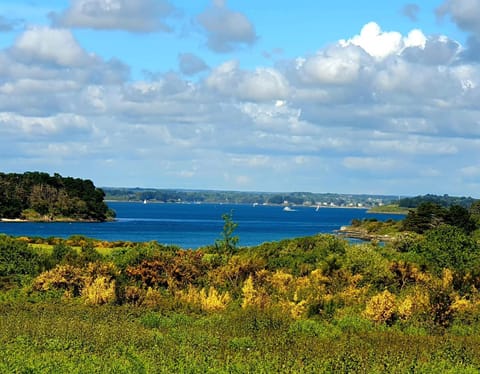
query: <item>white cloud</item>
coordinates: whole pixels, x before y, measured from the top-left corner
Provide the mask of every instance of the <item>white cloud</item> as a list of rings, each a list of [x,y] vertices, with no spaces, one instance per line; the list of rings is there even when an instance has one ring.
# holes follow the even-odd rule
[[[93,126],[87,122],[86,118],[78,115],[70,114],[60,114],[48,117],[31,117],[21,116],[14,113],[1,112],[0,115],[0,122],[4,127],[4,131],[16,136],[20,135],[28,137],[61,137],[67,135],[90,135],[94,130]]]
[[[300,70],[303,82],[312,82],[328,84],[348,84],[353,82],[358,79],[361,67],[362,57],[357,50],[349,48],[333,49],[330,54],[329,51],[323,51],[315,56],[309,58],[297,65],[297,69]]]
[[[399,32],[386,32],[382,31],[379,25],[374,22],[370,22],[363,27],[360,34],[348,40],[341,40],[339,45],[346,46],[350,44],[358,46],[364,50],[370,55],[379,59],[383,59],[389,56],[399,54],[407,47],[417,47],[424,48],[427,39],[424,34],[419,30],[412,30],[407,37],[403,37]]]
[[[135,32],[171,31],[169,26],[165,23],[164,19],[171,15],[175,10],[174,6],[167,0],[137,0],[133,1],[127,0],[71,0],[70,6],[63,12],[59,14],[53,13],[50,15],[54,25],[64,27],[85,28],[115,30],[123,30]]]
[[[402,13],[412,21],[416,22],[417,20],[418,22],[418,14],[420,10],[420,8],[417,4],[409,3],[404,6],[402,10]]]
[[[213,70],[206,80],[206,85],[222,94],[250,101],[276,101],[286,98],[289,90],[287,81],[280,72],[272,68],[259,68],[254,71],[246,71],[239,69],[237,61],[227,61]]]
[[[395,172],[398,165],[398,161],[391,159],[379,157],[346,157],[343,161],[343,166],[349,169],[368,171],[374,173],[387,171],[393,173]]]
[[[480,177],[480,166],[476,165],[470,165],[472,166],[467,166],[460,169],[460,171],[464,176],[469,177]]]
[[[129,78],[127,66],[118,60],[107,61],[83,48],[68,30],[43,27],[30,28],[20,35],[11,47],[0,51],[0,146],[5,165],[30,168],[78,170],[103,183],[137,180],[149,185],[161,187],[168,181],[177,187],[322,190],[343,188],[343,192],[364,192],[370,188],[389,192],[420,188],[449,175],[444,187],[461,188],[452,181],[478,178],[474,164],[480,136],[480,66],[461,58],[462,45],[445,37],[427,36],[415,30],[405,35],[383,32],[371,24],[355,38],[322,49],[313,55],[304,56],[273,66],[241,68],[237,61],[224,61],[215,66],[205,68],[203,58],[187,53],[179,56],[180,72],[159,72],[141,80]],[[80,168],[81,163],[109,166],[104,168]],[[416,170],[416,182],[408,183],[412,170]],[[227,8],[221,0],[212,7]],[[53,161],[48,158],[57,156],[66,162]],[[362,182],[366,171],[370,182]]]
[[[198,16],[198,21],[207,34],[207,46],[213,51],[221,53],[232,51],[239,47],[254,44],[257,39],[255,28],[251,21],[242,13],[231,10],[226,6],[226,1],[213,1],[211,6]]]
[[[62,66],[80,66],[88,63],[91,58],[80,46],[73,36],[71,32],[65,29],[53,29],[46,27],[33,27],[24,32],[16,41],[13,49],[14,53],[25,61],[37,61],[56,64]]]
[[[186,75],[193,75],[199,73],[203,71],[208,70],[208,65],[199,57],[191,53],[183,53],[178,56],[179,63],[179,67],[181,72]]]
[[[480,36],[480,2],[477,0],[446,0],[437,10],[437,14],[442,17],[449,15],[458,26],[464,30],[472,32]]]

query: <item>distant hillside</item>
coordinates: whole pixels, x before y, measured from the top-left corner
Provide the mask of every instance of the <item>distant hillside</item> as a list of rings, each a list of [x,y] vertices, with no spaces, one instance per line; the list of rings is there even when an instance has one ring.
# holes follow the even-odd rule
[[[456,205],[460,206],[467,209],[471,206],[475,199],[471,197],[457,197],[446,195],[438,195],[428,194],[426,195],[413,197],[403,198],[399,200],[398,205],[404,208],[416,208],[423,203],[433,203],[445,208]]]
[[[108,208],[104,201],[104,191],[95,187],[92,181],[69,177],[63,177],[57,173],[51,176],[47,173],[37,172],[27,172],[23,174],[9,173],[11,174],[0,173],[0,218],[35,220],[70,220],[105,221],[114,215]]]
[[[231,191],[193,190],[156,189],[138,188],[127,188],[103,187],[107,200],[122,201],[141,201],[145,200],[157,202],[192,202],[215,203],[254,204],[283,204],[285,203],[299,205],[350,207],[370,207],[385,204],[398,199],[396,196],[344,194],[328,193],[294,192],[253,192]]]

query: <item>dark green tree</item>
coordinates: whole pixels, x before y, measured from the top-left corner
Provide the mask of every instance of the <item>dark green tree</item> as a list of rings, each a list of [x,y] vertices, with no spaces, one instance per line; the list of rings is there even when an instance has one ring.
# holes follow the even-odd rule
[[[231,211],[230,213],[226,213],[221,216],[224,222],[223,230],[221,234],[221,238],[215,242],[215,246],[218,252],[229,254],[234,254],[237,250],[237,245],[239,241],[239,237],[234,235],[235,230],[239,225],[233,221],[233,212]]]
[[[475,221],[470,214],[469,210],[459,205],[452,205],[448,210],[445,215],[445,223],[449,225],[459,227],[467,233],[471,233],[475,230],[477,225]]]
[[[425,264],[432,271],[440,276],[444,268],[448,268],[455,271],[461,276],[473,270],[478,269],[480,253],[478,244],[462,229],[458,227],[447,225],[442,225],[427,232],[424,239],[419,246],[414,248],[424,259]]]
[[[430,202],[425,202],[420,204],[416,210],[410,210],[403,222],[403,230],[408,231],[412,231],[418,233],[422,233],[428,230],[438,226],[444,221],[446,210],[440,206],[434,203]]]

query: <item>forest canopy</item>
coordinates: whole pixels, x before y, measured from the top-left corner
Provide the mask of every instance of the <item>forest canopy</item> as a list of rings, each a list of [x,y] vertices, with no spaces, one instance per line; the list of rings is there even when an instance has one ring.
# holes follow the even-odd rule
[[[103,190],[95,187],[92,181],[69,177],[63,177],[56,173],[52,176],[47,173],[39,172],[27,172],[22,174],[10,173],[0,173],[0,218],[35,220],[74,220],[105,221],[114,216],[104,201],[105,194]]]

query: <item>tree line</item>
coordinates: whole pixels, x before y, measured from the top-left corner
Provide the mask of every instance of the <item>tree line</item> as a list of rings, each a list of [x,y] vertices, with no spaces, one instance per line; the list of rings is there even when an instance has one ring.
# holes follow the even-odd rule
[[[22,174],[12,173],[0,173],[0,218],[35,220],[81,220],[104,221],[114,216],[104,201],[105,194],[102,189],[96,188],[92,181],[78,178],[64,177],[56,173],[52,176],[47,173],[39,172],[27,172]]]
[[[160,202],[190,202],[213,203],[252,204],[283,204],[287,202],[290,204],[303,205],[315,205],[320,203],[331,204],[338,206],[356,206],[360,204],[365,207],[369,207],[377,205],[381,203],[389,203],[397,200],[397,196],[354,194],[321,193],[305,192],[266,192],[244,191],[197,190],[165,189],[143,188],[126,188],[104,187],[107,200],[122,201],[141,201],[146,200]]]
[[[420,204],[425,203],[432,203],[438,205],[442,207],[447,208],[453,205],[457,205],[465,208],[469,208],[476,200],[471,197],[463,197],[449,196],[448,194],[442,195],[427,194],[413,197],[409,197],[401,198],[398,203],[399,206],[405,208],[417,208]]]

